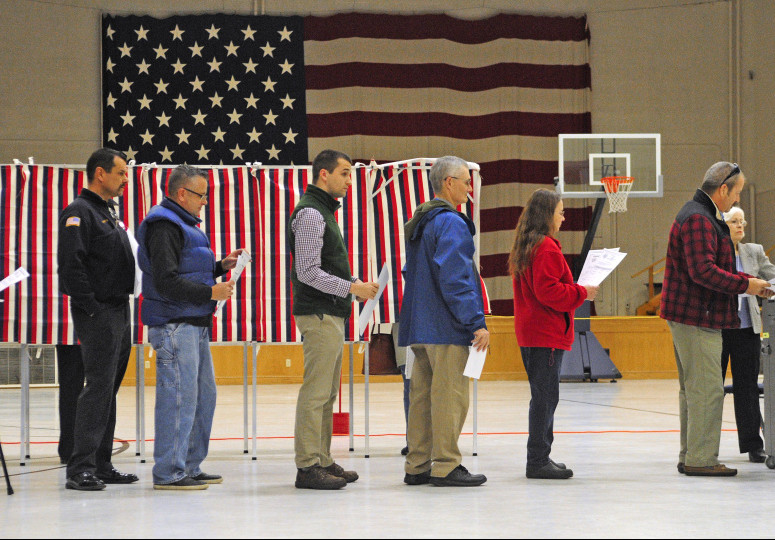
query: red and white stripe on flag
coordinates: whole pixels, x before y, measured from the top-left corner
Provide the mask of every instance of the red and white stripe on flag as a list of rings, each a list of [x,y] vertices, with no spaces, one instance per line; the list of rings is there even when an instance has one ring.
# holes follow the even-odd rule
[[[29,173],[24,171],[24,167],[15,165],[2,165],[0,169],[0,226],[2,230],[0,237],[0,244],[2,256],[0,260],[0,279],[4,278],[12,273],[21,265],[18,251],[19,214],[22,207],[20,199]],[[19,318],[19,301],[20,285],[16,284],[0,292],[0,321],[0,342],[19,342],[18,324]]]

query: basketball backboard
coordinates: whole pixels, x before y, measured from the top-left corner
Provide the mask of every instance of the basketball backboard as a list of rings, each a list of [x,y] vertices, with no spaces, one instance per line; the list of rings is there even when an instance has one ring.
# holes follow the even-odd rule
[[[600,178],[612,176],[629,176],[635,179],[628,197],[663,197],[663,179],[661,169],[661,134],[559,134],[559,180],[556,187],[557,191],[567,198],[601,198],[606,196]]]

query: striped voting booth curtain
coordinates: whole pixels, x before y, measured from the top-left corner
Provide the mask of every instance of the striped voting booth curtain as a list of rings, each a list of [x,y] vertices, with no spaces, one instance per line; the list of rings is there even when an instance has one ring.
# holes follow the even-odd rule
[[[292,316],[291,255],[287,237],[288,219],[311,179],[311,167],[282,167],[219,166],[206,168],[209,187],[209,201],[202,215],[202,226],[218,258],[244,246],[254,256],[237,284],[235,295],[215,316],[212,341],[225,342],[265,341],[272,343],[293,343],[302,341]],[[85,172],[69,168],[39,165],[4,165],[0,167],[0,217],[3,276],[11,274],[19,265],[25,267],[32,276],[2,293],[0,341],[34,344],[71,344],[76,342],[69,310],[69,299],[59,291],[56,261],[59,214],[85,186]],[[336,216],[349,252],[353,274],[364,280],[376,280],[382,264],[388,263],[391,280],[372,322],[397,322],[403,288],[401,272],[405,259],[403,226],[418,205],[434,197],[428,181],[429,164],[419,162],[409,167],[355,167],[352,187]],[[153,206],[161,202],[172,167],[158,167],[153,164],[129,167],[129,184],[118,204],[118,215],[129,231],[136,235],[137,228]],[[133,343],[147,343],[147,330],[140,322],[141,299],[132,298]],[[355,303],[345,331],[347,341],[358,341],[358,319],[363,304]],[[461,210],[473,217],[475,209],[471,201]]]

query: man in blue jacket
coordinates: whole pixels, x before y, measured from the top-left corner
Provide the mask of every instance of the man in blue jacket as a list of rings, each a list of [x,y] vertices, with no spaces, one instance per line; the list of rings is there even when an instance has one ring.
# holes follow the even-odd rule
[[[205,171],[182,164],[169,175],[166,198],[151,210],[138,229],[138,257],[143,276],[142,322],[149,327],[149,340],[156,352],[157,376],[153,481],[154,489],[175,490],[201,490],[222,482],[221,476],[204,473],[199,467],[207,455],[216,400],[216,386],[210,348],[210,330],[217,301],[228,299],[233,293],[235,284],[231,281],[217,283],[215,279],[235,267],[242,250],[236,250],[217,263],[208,238],[199,227],[201,210],[207,203],[208,182]]]
[[[411,485],[432,484],[438,486],[479,486],[486,482],[485,475],[472,475],[463,467],[458,442],[469,408],[469,379],[463,375],[471,344],[480,352],[489,346],[489,335],[485,321],[480,278],[473,258],[475,253],[474,236],[476,231],[473,222],[454,208],[466,202],[468,193],[472,192],[472,181],[467,162],[457,157],[447,156],[438,159],[431,169],[430,178],[436,198],[419,206],[405,228],[407,260],[404,270],[405,287],[400,316],[399,345],[411,347],[416,357],[411,380],[407,454],[405,483]]]

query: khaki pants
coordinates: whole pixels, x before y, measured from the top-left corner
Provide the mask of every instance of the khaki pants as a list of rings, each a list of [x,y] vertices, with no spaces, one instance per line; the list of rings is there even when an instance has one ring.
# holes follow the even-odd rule
[[[409,474],[421,474],[430,470],[433,477],[445,477],[461,464],[462,458],[458,442],[469,409],[469,379],[463,375],[469,352],[468,347],[456,345],[412,345],[415,358],[411,380],[409,417],[407,438],[409,451],[406,462],[405,471]]]
[[[333,428],[333,406],[337,398],[341,373],[344,338],[344,318],[327,315],[305,315],[295,317],[296,323],[303,336],[304,368],[304,379],[297,402],[295,430],[295,460],[297,468],[306,468],[318,465],[325,468],[334,463],[330,451]]]
[[[680,384],[679,399],[681,432],[679,461],[693,467],[713,466],[718,464],[724,395],[720,363],[722,348],[722,330],[714,330],[668,321],[668,325],[672,333]]]

